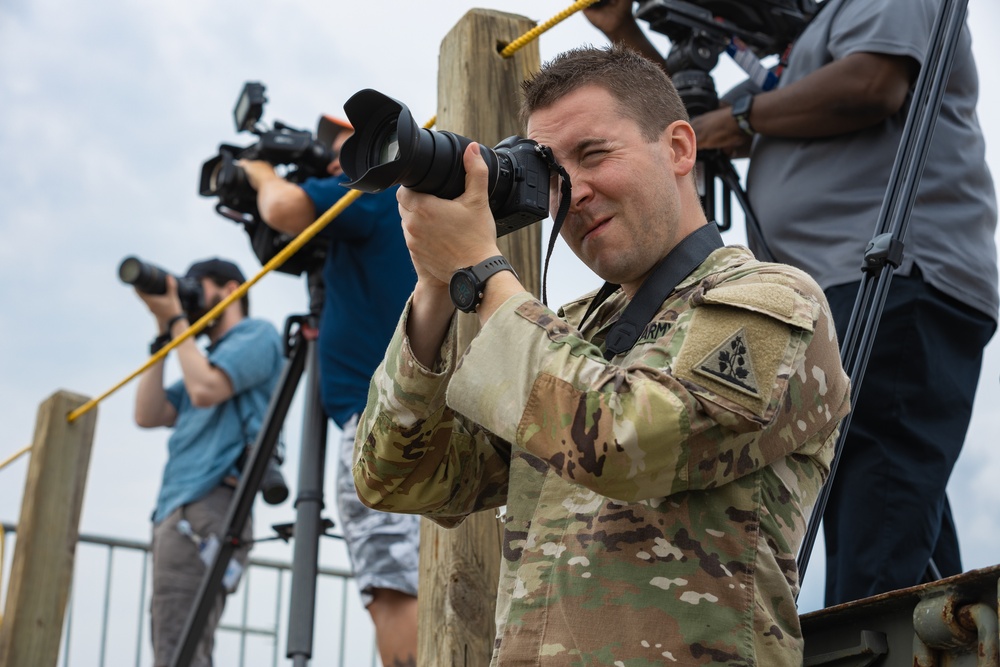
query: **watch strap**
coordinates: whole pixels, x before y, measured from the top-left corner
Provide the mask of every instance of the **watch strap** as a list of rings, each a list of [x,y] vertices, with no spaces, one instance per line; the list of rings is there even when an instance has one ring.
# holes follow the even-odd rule
[[[732,113],[735,120],[741,131],[745,134],[751,137],[756,133],[750,122],[749,118],[753,103],[753,95],[747,94],[737,99],[732,106]]]
[[[156,337],[149,345],[150,355],[154,355],[173,340],[172,331],[174,324],[183,319],[188,319],[186,314],[182,313],[174,316],[169,319],[165,327],[165,331]]]
[[[172,337],[168,329],[167,332],[159,335],[149,344],[149,353],[151,356],[155,354],[172,341]]]
[[[503,271],[511,271],[517,278],[517,273],[503,255],[498,255],[486,259],[476,265],[460,269],[453,275],[452,282],[454,286],[457,274],[463,274],[467,277],[471,276],[473,284],[473,291],[472,300],[468,304],[457,301],[454,293],[450,291],[453,302],[456,307],[464,312],[474,313],[483,298],[486,282],[494,275]]]
[[[470,268],[478,284],[484,284],[492,276],[502,271],[510,271],[517,277],[516,271],[504,256],[498,255],[487,259]]]

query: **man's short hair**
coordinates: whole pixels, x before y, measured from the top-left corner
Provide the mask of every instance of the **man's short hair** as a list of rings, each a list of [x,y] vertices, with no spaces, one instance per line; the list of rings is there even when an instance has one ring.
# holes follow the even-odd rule
[[[605,89],[616,99],[619,113],[637,124],[644,138],[650,141],[656,140],[667,126],[678,120],[689,120],[689,116],[671,80],[659,66],[628,47],[613,45],[607,48],[583,47],[566,51],[544,65],[534,77],[521,85],[524,93],[521,114],[524,123],[533,112],[552,105],[566,95],[584,86],[595,85]]]
[[[235,281],[239,284],[243,284],[246,280],[242,272],[236,264],[230,261],[222,259],[216,257],[196,262],[189,267],[186,273],[186,277],[196,279],[209,278],[216,286],[223,287],[230,281]],[[242,311],[244,316],[249,316],[249,297],[246,293],[241,300]]]

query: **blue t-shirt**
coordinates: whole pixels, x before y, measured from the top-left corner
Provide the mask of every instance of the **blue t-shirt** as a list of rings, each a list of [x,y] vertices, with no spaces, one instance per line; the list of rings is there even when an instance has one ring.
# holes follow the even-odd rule
[[[330,239],[323,272],[325,299],[320,321],[319,341],[321,397],[326,413],[341,427],[365,406],[370,380],[383,357],[406,301],[415,286],[416,276],[403,236],[395,193],[398,188],[394,187],[379,194],[364,194],[349,206],[323,230],[322,236]],[[314,203],[317,215],[322,214],[349,191],[340,185],[348,180],[345,176],[306,180],[301,186]]]
[[[283,361],[283,348],[281,338],[273,325],[266,321],[248,318],[241,321],[207,349],[208,361],[227,375],[234,389],[234,397],[210,408],[196,408],[192,403],[181,379],[166,390],[167,398],[177,411],[177,418],[168,442],[168,460],[163,472],[162,482],[153,521],[159,523],[178,507],[200,499],[218,485],[226,475],[240,474],[235,464],[246,444],[252,444],[261,426],[273,391],[279,379]]]

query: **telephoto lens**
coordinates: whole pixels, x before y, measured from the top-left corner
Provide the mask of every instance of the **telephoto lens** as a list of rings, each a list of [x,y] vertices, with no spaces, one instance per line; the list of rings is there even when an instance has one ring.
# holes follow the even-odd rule
[[[451,132],[440,132],[418,127],[407,107],[398,101],[369,88],[355,94],[343,106],[355,130],[341,149],[341,166],[351,181],[344,186],[374,194],[398,184],[445,199],[454,199],[465,191],[464,151],[473,140]],[[496,223],[498,237],[548,217],[549,166],[535,141],[515,136],[506,139],[492,149],[480,144],[480,153],[488,168],[488,189],[489,205]]]
[[[122,282],[132,285],[137,289],[148,294],[165,294],[167,290],[166,271],[152,264],[147,263],[136,257],[130,256],[122,260],[118,270],[119,276]]]

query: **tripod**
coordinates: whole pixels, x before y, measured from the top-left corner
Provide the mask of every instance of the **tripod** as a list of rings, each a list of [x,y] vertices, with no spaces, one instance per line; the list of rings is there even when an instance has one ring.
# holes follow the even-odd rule
[[[319,401],[318,351],[316,345],[318,319],[323,300],[324,289],[320,273],[318,267],[307,272],[310,306],[308,314],[288,317],[285,326],[286,354],[288,358],[228,510],[220,545],[211,566],[205,571],[170,667],[187,667],[190,663],[231,557],[240,542],[240,535],[249,518],[255,497],[275,448],[287,412],[302,374],[308,367],[297,493],[290,605],[286,656],[298,667],[308,665],[312,650],[319,538],[333,522],[321,519],[326,451],[327,419]]]
[[[705,150],[698,153],[697,160],[702,207],[708,220],[715,223],[722,232],[731,229],[732,198],[735,196],[743,211],[747,234],[755,243],[757,249],[756,256],[763,261],[774,262],[775,258],[764,237],[745,191],[741,186],[739,176],[731,162],[720,150]],[[715,180],[722,182],[722,201],[723,213],[721,222],[716,214]]]

